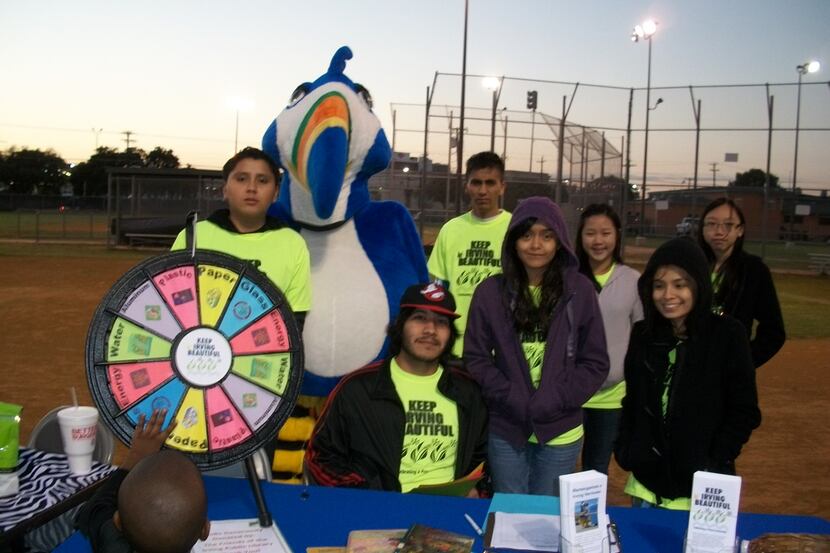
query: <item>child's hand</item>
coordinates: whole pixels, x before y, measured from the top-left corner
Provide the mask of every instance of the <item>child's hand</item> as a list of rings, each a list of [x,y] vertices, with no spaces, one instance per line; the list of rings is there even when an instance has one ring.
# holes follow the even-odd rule
[[[160,450],[162,446],[169,436],[176,425],[176,418],[172,419],[170,425],[163,431],[161,427],[167,413],[167,409],[156,410],[152,412],[150,419],[145,426],[145,416],[141,414],[135,428],[132,439],[132,444],[126,459],[121,468],[129,470],[144,458]]]

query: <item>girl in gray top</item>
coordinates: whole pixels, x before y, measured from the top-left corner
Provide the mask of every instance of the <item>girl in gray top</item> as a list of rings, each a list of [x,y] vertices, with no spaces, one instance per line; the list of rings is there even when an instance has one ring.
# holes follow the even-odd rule
[[[582,470],[594,469],[607,474],[613,443],[616,438],[625,390],[623,364],[633,323],[643,318],[643,312],[637,289],[637,283],[640,273],[624,264],[621,257],[621,223],[619,217],[611,207],[605,204],[592,204],[585,208],[581,215],[576,244],[576,251],[582,273],[593,283],[599,295],[599,304],[606,336],[610,366],[609,374],[599,391],[584,406],[583,424],[585,433],[582,454]]]

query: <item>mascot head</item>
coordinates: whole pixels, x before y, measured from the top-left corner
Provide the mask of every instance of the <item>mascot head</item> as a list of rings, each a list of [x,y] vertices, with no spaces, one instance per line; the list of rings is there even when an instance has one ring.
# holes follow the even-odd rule
[[[324,227],[346,221],[370,202],[367,183],[369,176],[386,168],[391,158],[391,149],[378,119],[372,111],[371,97],[365,88],[352,82],[344,73],[346,61],[352,58],[352,51],[345,46],[338,49],[332,58],[328,71],[311,83],[302,83],[293,93],[289,104],[270,125],[263,138],[263,149],[286,171],[275,211],[289,219],[311,227]]]

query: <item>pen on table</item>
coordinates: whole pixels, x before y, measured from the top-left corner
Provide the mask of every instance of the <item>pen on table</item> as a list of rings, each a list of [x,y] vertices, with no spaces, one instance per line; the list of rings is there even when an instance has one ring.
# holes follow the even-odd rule
[[[616,524],[614,522],[610,522],[607,526],[609,546],[609,553],[621,553],[622,549]]]
[[[472,528],[479,536],[483,536],[483,531],[476,523],[470,515],[464,512],[464,516],[467,521]]]

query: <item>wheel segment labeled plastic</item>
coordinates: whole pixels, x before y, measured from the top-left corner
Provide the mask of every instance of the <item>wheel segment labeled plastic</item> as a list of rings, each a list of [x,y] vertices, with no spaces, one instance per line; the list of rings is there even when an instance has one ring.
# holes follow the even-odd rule
[[[250,263],[221,253],[199,250],[194,256],[189,252],[169,253],[143,262],[124,275],[103,298],[91,321],[86,347],[86,368],[90,389],[103,421],[128,446],[140,415],[148,417],[155,408],[167,408],[166,427],[174,417],[178,423],[165,445],[188,455],[202,470],[214,469],[236,462],[274,438],[294,407],[302,379],[303,351],[299,327],[282,292]]]

